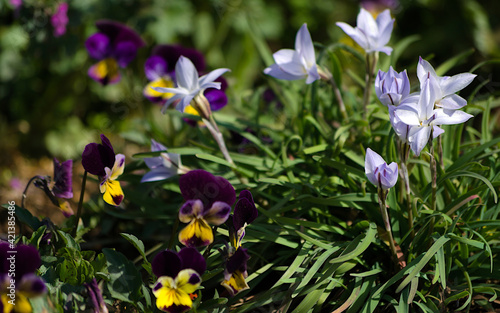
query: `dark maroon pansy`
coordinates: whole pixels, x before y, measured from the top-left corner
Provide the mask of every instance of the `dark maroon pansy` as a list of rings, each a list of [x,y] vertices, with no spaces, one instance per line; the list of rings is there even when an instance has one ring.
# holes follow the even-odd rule
[[[59,162],[55,157],[53,161],[54,165],[54,176],[53,174],[54,181],[54,185],[52,191],[56,197],[61,198],[69,199],[73,198],[72,183],[72,172],[73,160],[67,160],[63,162]]]
[[[102,296],[102,292],[95,278],[94,277],[90,283],[85,283],[84,286],[87,290],[88,295],[90,298],[92,305],[94,309],[93,312],[99,313],[102,312],[107,312],[106,304],[105,303]]]
[[[234,188],[225,178],[219,176],[215,176],[204,170],[192,170],[180,177],[179,182],[181,193],[185,200],[201,200],[204,206],[204,210],[209,210],[212,206],[214,202],[219,201],[224,202],[231,206],[233,205],[236,199],[236,196]]]
[[[7,278],[11,264],[11,259],[14,259],[15,269],[15,276],[7,279],[15,279],[16,289],[30,294],[37,295],[46,291],[46,286],[42,279],[33,273],[41,266],[41,259],[38,250],[33,246],[21,244],[13,247],[9,243],[1,241],[0,244],[0,281],[4,283]]]
[[[156,255],[152,262],[152,268],[153,272],[157,277],[168,276],[174,279],[181,270],[188,269],[194,269],[201,277],[206,269],[206,262],[202,255],[194,248],[185,247],[180,250],[179,253],[169,250],[162,251]]]
[[[115,155],[114,150],[109,140],[105,135],[101,134],[100,136],[101,138],[102,144],[93,143],[87,144],[82,154],[82,165],[86,171],[94,175],[101,176],[106,176],[105,167],[112,169],[115,161]]]
[[[255,220],[258,216],[258,212],[253,199],[251,192],[247,190],[240,191],[239,199],[235,206],[233,218],[233,224],[235,229],[238,230],[243,227],[247,224],[249,224]]]
[[[226,280],[229,280],[230,274],[235,272],[237,270],[242,273],[245,273],[247,270],[247,261],[248,261],[250,257],[247,252],[247,249],[243,248],[238,248],[235,253],[231,256],[230,256],[226,262],[225,272],[225,276],[229,275],[229,277],[226,277]]]

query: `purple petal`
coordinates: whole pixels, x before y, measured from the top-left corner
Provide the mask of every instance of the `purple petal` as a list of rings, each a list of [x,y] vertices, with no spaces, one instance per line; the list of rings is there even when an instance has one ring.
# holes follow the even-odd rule
[[[222,90],[212,89],[207,89],[204,93],[204,95],[207,99],[210,104],[210,107],[212,111],[217,111],[221,109],[227,105],[228,99],[226,95]]]
[[[22,277],[16,287],[16,289],[25,293],[31,296],[35,296],[43,294],[47,289],[43,280],[39,277],[33,273],[29,273],[27,274],[22,276]]]
[[[369,148],[367,148],[365,158],[365,173],[369,181],[373,184],[377,186],[378,186],[378,179],[375,174],[376,171],[378,167],[385,163],[385,162],[381,156]]]
[[[96,26],[100,31],[108,36],[114,48],[120,42],[128,41],[132,43],[136,49],[137,49],[145,45],[144,41],[141,38],[135,31],[125,25],[121,23],[109,20],[101,20],[96,22]]]
[[[148,80],[153,81],[160,78],[168,73],[167,68],[167,63],[164,59],[159,56],[152,56],[146,60],[144,67],[145,73]]]
[[[111,47],[109,37],[102,33],[96,33],[89,37],[85,42],[85,46],[90,56],[95,59],[100,60],[104,59],[109,55]]]
[[[179,256],[175,252],[168,250],[164,250],[156,255],[152,262],[152,269],[154,274],[158,277],[164,276],[168,276],[174,279],[182,268],[182,262]]]
[[[87,145],[84,150],[82,154],[82,165],[86,171],[92,174],[99,176],[106,176],[105,167],[112,169],[115,161],[115,154],[113,149],[107,137],[102,134],[101,135],[102,144],[92,143]]]
[[[156,55],[162,57],[167,63],[168,67],[167,69],[169,74],[175,71],[175,65],[181,55],[182,55],[191,60],[198,72],[204,71],[205,67],[205,61],[203,55],[198,51],[194,49],[188,48],[183,47],[179,45],[157,45],[153,50],[152,55]]]
[[[185,200],[200,199],[203,203],[205,208],[210,208],[215,201],[221,201],[227,203],[230,207],[234,204],[236,197],[235,191],[232,185],[227,180],[222,177],[215,176],[208,172],[203,170],[192,170],[180,177],[179,182],[181,193]]]
[[[238,248],[234,254],[227,260],[226,265],[226,270],[228,273],[232,273],[238,270],[242,273],[246,272],[247,270],[247,261],[248,261],[250,257],[247,252],[247,249],[243,248]]]
[[[168,179],[176,174],[176,171],[174,171],[164,168],[156,168],[143,175],[143,176],[140,182],[142,183],[147,182],[159,181]]]
[[[192,269],[196,271],[201,277],[206,269],[206,262],[202,255],[194,248],[186,247],[182,248],[178,254],[178,256],[181,260],[181,265],[182,263],[181,269]]]
[[[243,190],[240,194],[239,199],[235,206],[233,219],[233,223],[235,230],[239,230],[241,228],[245,226],[245,224],[249,224],[255,220],[258,216],[258,212],[255,206],[251,193],[247,190]]]
[[[67,16],[68,6],[67,2],[62,2],[57,6],[56,11],[51,17],[51,23],[54,29],[54,36],[57,37],[64,35],[66,31],[66,26],[69,20]]]
[[[40,255],[36,248],[30,245],[26,245],[20,244],[15,249],[17,252],[15,256],[16,260],[15,264],[16,266],[15,270],[16,276],[16,280],[20,281],[24,275],[28,274],[33,273],[39,268],[41,264],[41,260]]]
[[[215,202],[214,202],[211,208],[203,213],[203,217],[208,224],[214,225],[218,226],[224,223],[225,223],[228,218],[231,211],[231,208],[227,203],[223,202],[217,201]]]
[[[59,198],[69,199],[73,198],[72,183],[72,170],[73,160],[68,160],[60,163],[55,157],[53,161],[54,163],[54,181],[55,183],[53,189],[54,195]]]
[[[114,49],[114,57],[117,61],[120,67],[125,68],[135,57],[137,52],[137,48],[133,42],[129,41],[125,41],[117,43]]]

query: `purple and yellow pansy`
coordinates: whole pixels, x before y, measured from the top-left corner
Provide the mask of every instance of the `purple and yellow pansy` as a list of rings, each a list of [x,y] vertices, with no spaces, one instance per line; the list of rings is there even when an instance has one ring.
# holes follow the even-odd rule
[[[241,247],[227,259],[224,274],[224,280],[221,284],[227,289],[229,293],[233,296],[242,291],[249,289],[249,287],[245,279],[248,276],[247,271],[247,262],[250,257],[249,256],[246,249]]]
[[[120,76],[119,67],[125,68],[135,57],[138,49],[146,44],[144,42],[136,32],[123,24],[114,21],[104,20],[96,21],[96,26],[99,31],[88,38],[85,43],[86,48],[90,56],[99,61],[88,69],[88,75],[94,80],[104,85],[116,83],[120,80]]]
[[[247,190],[244,190],[240,192],[239,198],[235,206],[234,213],[232,216],[232,225],[229,225],[229,231],[230,241],[237,250],[241,246],[241,242],[245,234],[245,230],[246,226],[255,220],[258,216],[258,212],[253,199],[251,192]]]
[[[224,178],[219,176],[215,176],[208,172],[203,170],[193,170],[180,177],[179,182],[181,193],[186,201],[179,211],[179,220],[184,223],[189,223],[179,234],[179,241],[188,247],[197,247],[206,246],[212,243],[214,238],[212,228],[208,225],[220,225],[226,222],[228,218],[233,204],[236,198],[235,191],[232,185]]]
[[[22,244],[12,247],[8,242],[0,242],[0,306],[2,313],[25,312],[32,312],[32,308],[28,299],[42,295],[46,292],[47,289],[43,280],[34,273],[41,266],[41,260],[39,252],[32,246]],[[12,257],[15,261],[15,275],[12,275],[14,272],[9,271]]]
[[[201,277],[206,269],[206,262],[202,255],[195,249],[185,247],[177,253],[169,250],[165,250],[156,255],[152,262],[152,268],[153,272],[158,278],[156,282],[153,286],[153,293],[156,298],[156,304],[159,309],[166,312],[175,313],[180,313],[188,311],[192,307],[193,303],[191,296],[197,290],[201,283]]]
[[[85,148],[82,155],[82,164],[85,170],[90,173],[101,177],[100,190],[103,194],[103,198],[106,203],[117,206],[122,202],[124,195],[120,184],[117,178],[123,173],[125,164],[125,156],[122,154],[115,154],[112,146],[109,140],[105,135],[101,134],[102,144],[92,143],[88,144]]]
[[[54,166],[54,173],[53,177],[47,176],[36,176],[34,183],[35,186],[43,190],[53,204],[60,208],[64,216],[68,217],[74,214],[74,213],[68,201],[61,201],[58,199],[69,199],[73,198],[72,181],[72,170],[73,162],[72,160],[68,160],[61,162],[54,158],[53,162]]]

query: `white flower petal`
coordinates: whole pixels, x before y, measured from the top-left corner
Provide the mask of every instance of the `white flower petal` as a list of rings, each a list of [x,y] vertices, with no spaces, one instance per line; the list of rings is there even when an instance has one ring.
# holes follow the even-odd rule
[[[264,73],[278,79],[289,80],[289,81],[294,80],[302,79],[306,77],[306,75],[304,74],[298,75],[294,75],[286,72],[281,69],[277,64],[274,64],[264,70]]]
[[[298,54],[303,56],[308,66],[315,65],[316,63],[315,53],[313,43],[309,32],[307,28],[307,24],[305,22],[297,33],[296,38],[295,45],[295,49]]]
[[[395,110],[394,114],[400,121],[407,125],[414,126],[419,126],[421,121],[420,120],[418,111],[415,108],[408,105],[401,105]]]
[[[434,114],[435,118],[433,122],[431,122],[435,125],[451,125],[463,123],[473,117],[473,115],[464,112],[459,110],[436,109]]]
[[[199,88],[202,89],[210,88],[209,87],[205,87],[208,83],[212,83],[213,82],[222,75],[227,72],[231,70],[230,69],[224,68],[220,68],[214,70],[207,74],[199,78]],[[217,88],[215,87],[211,87],[212,88]]]
[[[465,99],[455,94],[446,97],[440,100],[436,105],[441,108],[446,109],[456,110],[461,108],[467,105],[467,103]]]
[[[430,75],[436,78],[437,78],[437,74],[436,74],[434,69],[431,64],[427,61],[420,57],[419,58],[419,62],[417,66],[417,76],[422,86],[423,82],[424,83],[427,78],[429,73],[430,73]]]
[[[370,37],[378,37],[379,33],[378,25],[374,18],[373,17],[368,11],[363,8],[362,7],[357,17],[357,28],[359,29],[365,34]]]
[[[442,90],[443,96],[450,95],[455,93],[461,90],[469,85],[477,75],[469,73],[461,73],[448,78],[449,79],[443,80],[442,80],[440,85]]]
[[[198,79],[198,73],[194,65],[190,59],[183,56],[181,56],[177,62],[176,67],[175,65],[176,80],[179,87],[182,87],[190,91],[194,90],[199,88]]]
[[[377,167],[378,167],[384,163],[385,163],[381,156],[369,148],[368,147],[366,151],[365,162],[365,173],[369,181],[373,184],[378,186],[378,180],[374,173]]]
[[[428,142],[430,136],[430,132],[431,128],[429,127],[418,127],[411,130],[416,130],[409,138],[410,146],[413,152],[418,156],[419,156],[421,152]]]
[[[337,22],[336,25],[338,26],[349,36],[359,45],[365,50],[369,48],[369,45],[367,37],[361,32],[357,29],[352,28],[351,26],[343,22]]]

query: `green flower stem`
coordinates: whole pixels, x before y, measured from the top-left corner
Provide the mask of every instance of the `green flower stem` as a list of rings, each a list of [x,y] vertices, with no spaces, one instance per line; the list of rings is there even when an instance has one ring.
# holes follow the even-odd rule
[[[391,251],[395,262],[398,263],[398,258],[395,243],[393,238],[391,225],[387,209],[386,200],[386,196],[387,198],[388,191],[385,191],[380,188],[378,190],[378,200],[382,217],[382,218],[384,222],[385,228],[389,236],[389,239]]]
[[[430,135],[429,140],[430,160],[431,182],[432,191],[431,196],[431,205],[430,209],[434,212],[436,209],[436,203],[437,181],[437,173],[435,155],[433,143],[433,128],[431,127]],[[435,218],[431,217],[429,229],[430,236],[434,232],[434,228]]]
[[[366,54],[366,68],[365,83],[365,87],[363,99],[363,120],[366,120],[367,111],[367,107],[369,103],[370,99],[373,82],[373,78],[375,70],[378,60],[378,52],[374,52]]]
[[[399,145],[400,158],[401,162],[400,161],[401,176],[403,180],[404,184],[404,189],[406,197],[407,207],[408,221],[408,225],[411,232],[411,237],[414,238],[415,234],[413,221],[414,217],[413,213],[412,204],[411,194],[409,182],[408,165],[408,160],[409,156],[410,148],[407,142],[403,143],[398,139]]]
[[[318,66],[318,72],[322,80],[329,82],[331,85],[336,99],[339,105],[339,108],[342,115],[346,123],[347,121],[348,123],[348,116],[347,114],[345,105],[343,101],[342,96],[333,76],[328,70]]]
[[[218,128],[213,116],[210,116],[210,121],[204,118],[202,118],[203,123],[205,124],[207,128],[210,132],[217,143],[221,152],[226,160],[227,161],[233,166],[235,166],[235,164],[230,156],[225,144],[225,142],[222,134]]]
[[[78,204],[75,225],[72,232],[72,236],[75,237],[77,232],[78,225],[81,215],[82,211],[83,203],[84,196],[86,183],[87,177],[87,171],[84,171],[83,177],[82,180],[82,184],[79,202]]]

